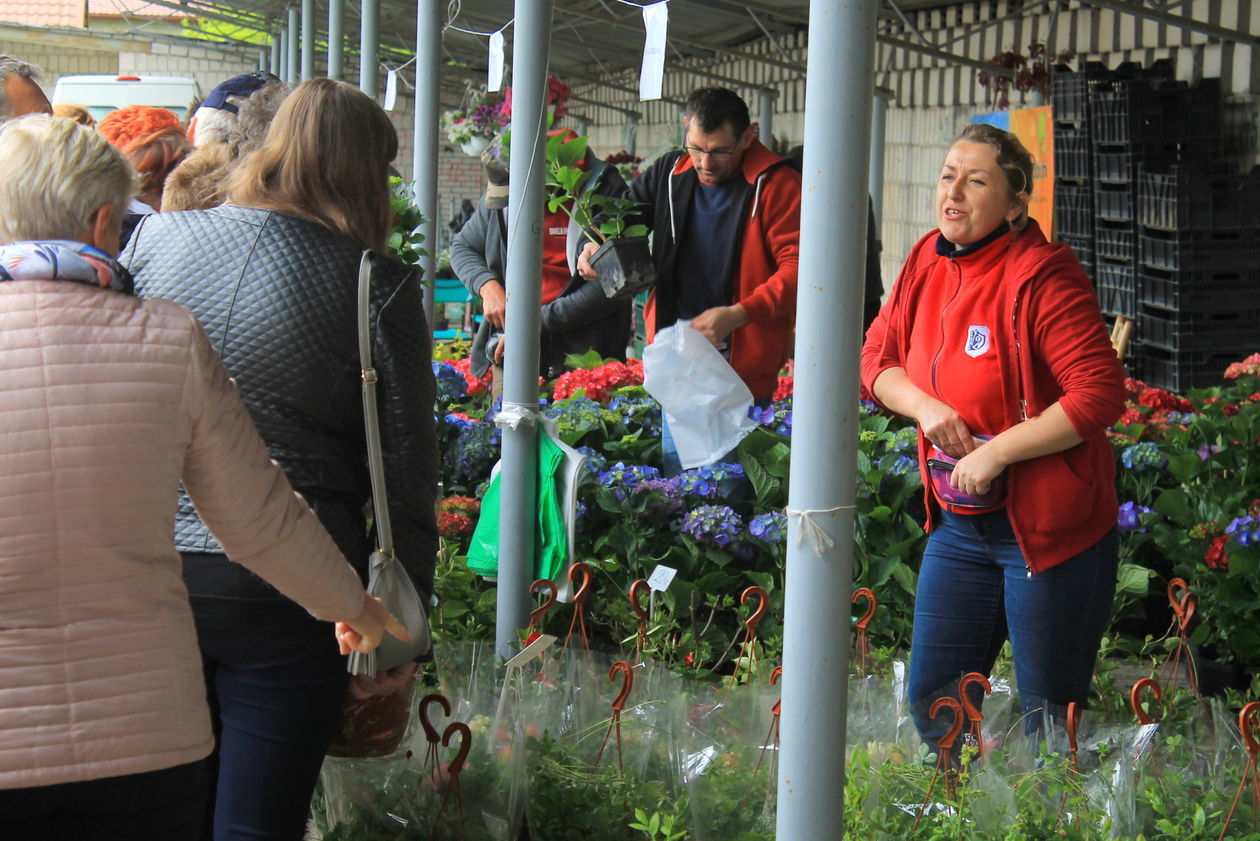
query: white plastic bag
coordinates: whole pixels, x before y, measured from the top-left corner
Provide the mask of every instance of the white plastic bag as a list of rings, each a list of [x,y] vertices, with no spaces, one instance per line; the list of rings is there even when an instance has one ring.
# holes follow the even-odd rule
[[[644,353],[644,387],[663,407],[682,467],[688,469],[713,464],[731,451],[756,425],[748,416],[753,400],[750,390],[715,347],[686,321],[679,321],[659,332]]]

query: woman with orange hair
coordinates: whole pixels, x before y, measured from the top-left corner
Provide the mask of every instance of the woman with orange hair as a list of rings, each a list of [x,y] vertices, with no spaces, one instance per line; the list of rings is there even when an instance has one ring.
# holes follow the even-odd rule
[[[118,148],[131,163],[142,179],[138,196],[131,199],[122,226],[120,248],[125,246],[139,221],[144,216],[156,213],[161,204],[163,190],[167,177],[192,150],[192,146],[178,118],[173,112],[163,108],[135,105],[112,111],[99,122],[99,130],[109,142]]]

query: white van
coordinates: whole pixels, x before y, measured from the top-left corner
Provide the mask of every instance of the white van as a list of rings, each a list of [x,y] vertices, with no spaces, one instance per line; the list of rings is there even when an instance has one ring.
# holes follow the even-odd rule
[[[93,75],[70,75],[61,77],[56,81],[51,104],[76,104],[87,108],[95,119],[99,120],[112,111],[130,105],[141,105],[162,107],[171,110],[182,122],[187,120],[189,107],[201,96],[198,83],[193,79],[175,76]]]

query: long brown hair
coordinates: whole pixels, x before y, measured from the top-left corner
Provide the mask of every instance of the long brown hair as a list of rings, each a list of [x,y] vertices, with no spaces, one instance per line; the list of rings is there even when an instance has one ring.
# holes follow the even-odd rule
[[[350,85],[322,77],[302,83],[284,101],[271,124],[263,144],[242,160],[230,179],[226,193],[232,203],[278,211],[312,220],[347,236],[362,248],[384,252],[392,221],[388,181],[389,165],[398,152],[397,134],[387,115],[372,99]]]
[[[1014,134],[988,124],[969,124],[960,134],[955,142],[965,141],[989,145],[996,150],[997,163],[1006,178],[1010,200],[1024,209],[1011,225],[1017,230],[1022,230],[1028,223],[1027,200],[1021,200],[1019,194],[1024,193],[1031,197],[1033,186],[1033,157]]]

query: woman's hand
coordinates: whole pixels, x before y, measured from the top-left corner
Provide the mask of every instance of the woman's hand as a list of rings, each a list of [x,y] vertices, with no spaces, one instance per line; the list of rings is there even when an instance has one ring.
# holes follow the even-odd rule
[[[950,485],[963,493],[973,496],[980,496],[988,492],[992,483],[1008,466],[1001,457],[999,448],[991,446],[986,442],[972,442],[974,449],[958,461],[951,475]]]
[[[376,649],[382,639],[383,633],[387,631],[401,641],[410,641],[411,635],[396,618],[392,616],[381,601],[365,592],[362,610],[353,620],[335,623],[335,633],[341,655],[348,655],[352,650],[361,653],[368,653]]]
[[[953,458],[960,459],[976,449],[976,442],[970,430],[957,412],[950,406],[923,393],[919,408],[913,416],[918,423],[927,439],[940,450]]]

